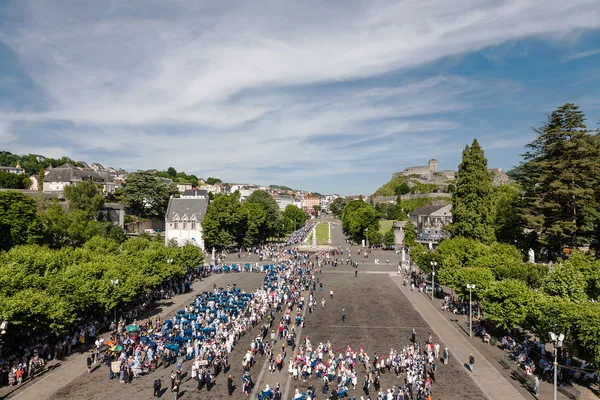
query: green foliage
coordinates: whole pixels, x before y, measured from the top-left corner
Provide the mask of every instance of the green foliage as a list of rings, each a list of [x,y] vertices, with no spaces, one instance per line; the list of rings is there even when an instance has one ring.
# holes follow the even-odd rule
[[[483,267],[470,267],[466,268],[459,268],[453,278],[453,286],[457,292],[464,298],[468,298],[469,294],[469,289],[465,286],[468,284],[472,284],[476,285],[472,292],[473,299],[477,300],[481,298],[481,296],[495,281],[493,273],[489,268]]]
[[[382,219],[389,220],[403,220],[407,218],[406,213],[402,209],[401,204],[381,203],[376,203],[375,208],[381,215]]]
[[[19,192],[7,191],[2,191],[0,194],[0,250],[7,250],[16,245],[30,243],[37,243],[41,238],[41,227],[36,213],[37,209],[35,201],[27,195]]]
[[[242,227],[246,218],[241,211],[241,207],[238,196],[234,195],[230,196],[223,194],[218,194],[208,207],[202,222],[204,242],[207,249],[212,247],[223,248],[231,245],[236,240],[243,242],[244,234]]]
[[[347,199],[340,197],[339,197],[335,199],[330,203],[329,208],[332,214],[338,218],[341,218],[342,213],[348,201]]]
[[[208,177],[205,182],[209,185],[213,185],[218,183],[222,183],[222,181],[220,179],[212,177]]]
[[[431,272],[431,264],[434,260],[432,252],[428,250],[425,246],[419,243],[414,243],[410,248],[410,255],[411,261],[415,263],[421,270],[428,273]]]
[[[404,232],[404,242],[405,246],[410,247],[412,248],[415,244],[416,242],[415,241],[417,236],[417,232],[416,227],[412,221],[408,221],[404,226],[403,228]]]
[[[255,190],[246,200],[245,202],[257,204],[263,209],[266,214],[266,217],[263,223],[258,228],[258,240],[262,243],[266,242],[268,238],[283,234],[284,224],[283,216],[276,201],[270,194],[265,191],[259,190]]]
[[[261,231],[266,226],[267,213],[263,206],[259,203],[245,202],[241,205],[241,211],[245,217],[245,234],[243,239],[243,243],[245,246],[249,246],[260,243]]]
[[[176,183],[190,183],[194,187],[198,187],[198,180],[197,176],[193,174],[189,175],[184,172],[177,172],[174,167],[170,167],[165,171],[156,171],[154,175],[158,177],[166,178],[171,179]]]
[[[32,183],[26,174],[19,174],[19,175],[11,173],[7,171],[0,171],[0,188],[11,189],[28,189]]]
[[[485,311],[487,318],[498,326],[508,330],[524,325],[525,322],[532,309],[533,301],[535,297],[532,291],[525,282],[509,279],[506,280],[493,282],[482,295],[482,306]]]
[[[341,216],[342,222],[342,227],[346,235],[356,242],[359,242],[367,238],[367,231],[368,229],[369,242],[373,244],[373,239],[379,239],[377,235],[381,235],[379,232],[379,222],[380,214],[372,206],[365,202],[360,200],[352,200],[345,206]]]
[[[575,302],[582,302],[588,300],[586,292],[586,282],[585,275],[581,272],[576,264],[567,261],[553,266],[552,270],[544,279],[542,285],[542,290],[550,296],[555,296]]]
[[[167,184],[161,178],[145,172],[131,173],[122,186],[123,199],[134,211],[135,215],[143,217],[153,217],[164,218],[170,196],[178,196],[179,192],[175,184],[171,183]]]
[[[329,224],[327,223],[320,223],[315,226],[316,237],[318,246],[319,245],[324,245],[329,244]]]
[[[65,198],[67,199],[70,211],[80,211],[84,212],[88,219],[100,220],[104,217],[104,213],[103,209],[104,205],[104,198],[101,191],[101,186],[91,181],[84,181],[74,185],[69,185],[65,187],[64,192]]]
[[[307,217],[303,210],[296,206],[288,203],[283,213],[286,233],[290,233],[295,230],[301,227],[305,222]]]
[[[186,270],[202,264],[203,256],[197,247],[190,245],[182,247],[165,247],[162,243],[141,237],[131,239],[122,245],[107,238],[95,237],[78,249],[68,248],[54,250],[36,245],[17,246],[8,251],[0,254],[0,320],[8,320],[22,332],[26,331],[36,335],[60,334],[77,319],[102,317],[117,304],[130,301],[136,296],[173,277],[182,276]],[[118,279],[120,284],[116,287],[110,283],[110,279]]]
[[[294,189],[288,188],[290,187],[279,185],[269,185],[270,188],[286,191],[291,191]]]
[[[493,196],[494,219],[495,235],[498,241],[501,242],[515,245],[525,254],[530,248],[539,253],[540,250],[536,231],[527,230],[528,224],[528,220],[525,215],[525,201],[522,195],[523,191],[520,185],[515,183],[511,183],[498,186],[494,189]]]
[[[384,235],[383,240],[383,244],[387,247],[394,247],[395,245],[395,236],[393,224],[392,226]]]
[[[20,156],[4,151],[0,151],[0,165],[15,167],[19,163],[22,169],[24,169],[27,176],[38,174],[42,168],[47,169],[50,167],[57,167],[68,163],[74,166],[80,167],[81,164],[67,157],[63,157],[58,159],[47,158],[43,161],[37,161],[35,155],[30,155]]]
[[[410,193],[411,189],[409,185],[405,182],[402,182],[402,183],[394,188],[394,194],[397,195],[404,195]]]
[[[452,223],[447,230],[454,236],[476,239],[484,243],[491,243],[495,240],[493,222],[492,191],[492,177],[487,168],[487,162],[483,150],[475,139],[470,147],[466,146],[463,152],[462,161],[458,169],[458,176],[456,182],[456,189],[452,196]]]
[[[574,247],[580,244],[589,244],[596,234],[596,228],[599,216],[597,203],[598,193],[597,187],[599,172],[598,159],[600,155],[597,138],[590,134],[585,124],[585,117],[576,105],[567,103],[550,114],[546,123],[539,129],[535,130],[539,137],[527,145],[528,151],[523,155],[525,160],[513,173],[525,191],[528,221],[531,227],[541,231],[540,241],[548,250],[550,256],[559,255],[564,244]]]

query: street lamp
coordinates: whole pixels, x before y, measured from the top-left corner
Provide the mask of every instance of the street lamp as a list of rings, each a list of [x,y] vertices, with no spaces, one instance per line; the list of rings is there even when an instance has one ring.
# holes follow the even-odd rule
[[[369,228],[366,228],[366,246],[368,249],[368,232]]]
[[[435,267],[437,266],[437,262],[433,261],[432,263],[431,261],[432,271],[432,292],[431,297],[433,302],[433,299],[435,291]]]
[[[554,376],[553,399],[557,400],[557,371],[558,367],[557,356],[557,348],[562,346],[564,338],[564,334],[556,334],[552,332],[549,332],[550,339],[554,342]]]
[[[474,284],[467,284],[466,286],[469,290],[470,295],[469,310],[469,327],[470,329],[469,334],[471,338],[473,337],[472,322],[472,290],[475,289],[476,285]]]
[[[119,283],[119,281],[118,279],[114,280],[111,279],[110,281],[112,285],[116,288],[116,287]],[[117,316],[116,317],[117,310],[117,306],[115,303],[114,310],[114,321],[116,324]]]

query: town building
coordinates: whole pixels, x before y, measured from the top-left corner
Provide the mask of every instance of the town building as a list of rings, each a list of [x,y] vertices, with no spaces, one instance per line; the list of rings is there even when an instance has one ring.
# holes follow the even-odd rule
[[[316,205],[320,211],[320,197],[316,195],[312,194],[307,194],[309,195],[304,196],[303,203],[303,207],[304,211],[311,214],[314,213],[314,209]]]
[[[191,183],[183,182],[177,182],[176,185],[180,193],[183,193],[187,190],[192,190],[192,185]]]
[[[19,167],[21,166],[19,165],[18,162],[16,167],[12,167],[8,166],[9,167],[4,166],[0,166],[0,171],[7,172],[13,174],[19,175],[24,173],[24,169]]]
[[[69,164],[66,164],[52,169],[48,171],[43,180],[43,192],[63,192],[65,186],[77,184],[77,183],[90,180],[99,184],[104,184],[104,179],[99,174],[94,171],[87,171],[76,168]]]
[[[281,211],[284,211],[285,209],[288,205],[292,205],[294,204],[294,200],[292,196],[287,194],[275,194],[277,195],[273,195],[273,196]]]
[[[170,198],[165,218],[165,243],[167,244],[173,240],[180,246],[187,244],[192,244],[199,247],[204,250],[204,245],[202,223],[203,217],[205,216],[209,202],[208,198],[199,197],[193,198],[176,198],[172,197]]]
[[[425,243],[438,243],[443,239],[449,237],[448,233],[445,229],[452,221],[451,204],[434,204],[420,207],[409,213],[409,219],[417,226],[417,241]]]
[[[208,193],[206,190],[198,189],[191,189],[183,192],[180,196],[180,198],[197,198],[208,199]]]

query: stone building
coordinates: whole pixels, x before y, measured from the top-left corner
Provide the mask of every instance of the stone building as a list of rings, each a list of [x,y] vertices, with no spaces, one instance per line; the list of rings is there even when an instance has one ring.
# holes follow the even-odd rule
[[[404,176],[408,177],[410,176],[414,176],[418,177],[422,179],[431,179],[437,171],[438,167],[438,161],[435,159],[430,159],[427,166],[415,166],[406,168],[401,172],[394,173],[392,177],[400,176]]]
[[[204,250],[204,245],[202,223],[203,217],[205,216],[209,202],[207,198],[203,197],[189,198],[170,198],[165,219],[165,243],[167,244],[174,239],[179,246],[183,246],[189,243],[199,247]]]
[[[445,230],[448,225],[452,222],[451,204],[435,204],[433,205],[427,205],[420,207],[409,213],[409,218],[417,226],[417,241],[438,243],[444,238],[448,237],[448,234]]]

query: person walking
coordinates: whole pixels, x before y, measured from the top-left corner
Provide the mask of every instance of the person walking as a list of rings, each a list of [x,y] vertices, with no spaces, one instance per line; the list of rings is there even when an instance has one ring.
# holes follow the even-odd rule
[[[539,378],[536,374],[535,379],[535,386],[534,390],[535,394],[536,397],[540,397],[539,396],[540,383]]]
[[[86,360],[88,373],[90,373],[92,372],[92,368],[93,362],[92,353],[89,353]]]
[[[468,365],[471,372],[473,372],[473,369],[475,360],[473,354],[471,353],[468,360]]]
[[[344,308],[342,311],[342,321],[345,321],[346,319],[346,312]]]
[[[412,342],[416,344],[416,331],[413,327],[412,332]]]
[[[330,290],[330,299],[334,299],[333,298],[334,293],[333,290]]]
[[[177,379],[176,381],[175,379],[174,385],[172,389],[173,396],[174,400],[177,400],[179,395],[181,381]]]
[[[447,365],[448,363],[449,355],[449,351],[447,347],[445,347],[443,355],[443,361],[444,365]]]
[[[153,396],[155,397],[159,397],[160,395],[161,385],[161,381],[160,379],[156,379],[154,382],[153,386],[154,392]]]
[[[233,380],[231,373],[228,377],[227,381],[228,393],[229,396],[232,396],[234,390],[233,381]]]

